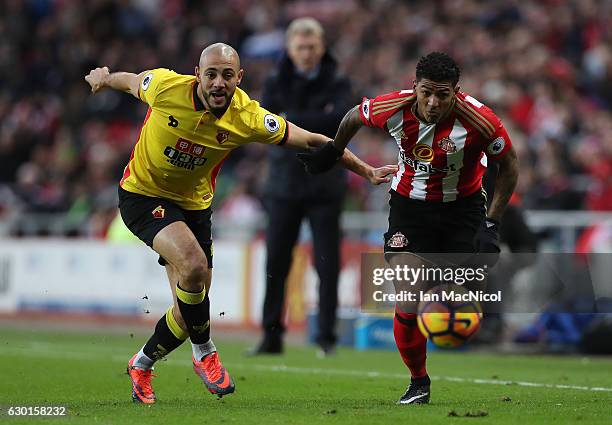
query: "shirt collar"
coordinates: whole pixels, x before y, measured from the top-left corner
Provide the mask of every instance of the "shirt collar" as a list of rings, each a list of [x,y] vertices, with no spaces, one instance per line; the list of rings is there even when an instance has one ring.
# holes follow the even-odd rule
[[[199,86],[198,82],[196,81],[193,86],[193,99],[194,107],[195,111],[201,111],[206,109],[204,104],[199,97],[197,91],[198,86]]]

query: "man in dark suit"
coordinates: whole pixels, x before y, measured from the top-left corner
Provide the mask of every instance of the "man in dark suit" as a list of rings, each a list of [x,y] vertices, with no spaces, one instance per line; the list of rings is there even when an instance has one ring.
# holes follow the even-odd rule
[[[263,322],[264,336],[259,346],[253,350],[253,354],[282,354],[284,327],[282,321],[285,293],[285,284],[292,261],[292,252],[298,238],[302,219],[308,218],[312,233],[314,253],[314,264],[320,280],[319,297],[318,333],[316,339],[321,354],[326,355],[333,353],[336,341],[334,330],[338,300],[338,280],[340,265],[340,228],[339,221],[346,185],[345,169],[337,167],[323,174],[313,175],[308,174],[293,152],[286,152],[281,149],[269,149],[269,175],[265,188],[265,206],[269,221],[266,238],[267,253],[266,272],[266,292],[263,310]],[[266,81],[262,99],[262,106],[273,112],[310,131],[333,137],[344,114],[354,102],[350,81],[338,72],[336,62],[326,50],[323,29],[319,22],[311,18],[298,18],[289,25],[286,35],[287,50],[276,70]]]

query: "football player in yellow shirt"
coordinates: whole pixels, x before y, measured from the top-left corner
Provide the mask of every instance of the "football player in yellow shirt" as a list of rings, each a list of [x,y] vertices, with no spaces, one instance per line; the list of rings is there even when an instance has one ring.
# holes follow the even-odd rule
[[[119,188],[119,206],[122,219],[131,231],[160,255],[159,263],[165,266],[175,302],[156,325],[154,333],[142,348],[128,362],[128,374],[132,377],[133,401],[151,404],[157,401],[150,382],[153,364],[190,338],[192,345],[194,370],[199,375],[210,392],[220,397],[234,392],[234,383],[220,361],[215,346],[210,337],[210,302],[208,296],[212,275],[211,204],[215,187],[215,180],[223,161],[233,149],[250,142],[277,144],[306,149],[323,145],[332,146],[327,137],[306,131],[265,110],[238,87],[244,74],[237,52],[229,45],[218,43],[206,47],[202,52],[194,76],[182,75],[166,69],[155,69],[136,74],[125,72],[110,72],[107,67],[93,69],[85,78],[94,94],[106,87],[127,92],[150,106]],[[376,184],[390,181],[388,176],[397,170],[396,165],[373,168],[347,150],[336,153],[346,167]]]

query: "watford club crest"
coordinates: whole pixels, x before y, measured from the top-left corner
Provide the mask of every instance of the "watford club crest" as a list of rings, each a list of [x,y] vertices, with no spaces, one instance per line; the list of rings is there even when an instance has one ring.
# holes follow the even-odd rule
[[[452,153],[456,152],[457,149],[455,143],[448,137],[444,137],[446,138],[441,139],[438,144],[440,148],[444,151],[448,153]]]
[[[156,207],[152,212],[153,217],[157,219],[163,219],[165,216],[165,210],[161,205],[157,207]]]
[[[217,141],[220,145],[225,143],[228,139],[229,135],[229,131],[225,130],[217,130],[216,139]]]

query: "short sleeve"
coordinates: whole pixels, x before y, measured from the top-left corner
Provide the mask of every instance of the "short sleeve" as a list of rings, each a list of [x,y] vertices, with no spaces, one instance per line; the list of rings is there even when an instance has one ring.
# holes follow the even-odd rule
[[[152,106],[154,106],[159,93],[164,89],[164,81],[170,76],[176,74],[172,71],[164,68],[158,68],[146,72],[139,88],[139,98],[144,102]]]
[[[511,148],[512,144],[506,130],[498,116],[488,107],[476,99],[471,96],[461,92],[458,96],[457,105],[457,112],[471,123],[475,128],[479,130],[482,136],[480,139],[482,143],[480,147],[482,151],[486,154],[488,159],[495,160],[501,159]]]
[[[399,110],[412,103],[416,97],[413,90],[401,90],[381,95],[371,99],[363,98],[359,108],[360,117],[363,124],[369,127],[385,129],[387,120]]]
[[[285,119],[268,111],[258,105],[256,112],[254,121],[251,124],[252,134],[248,141],[269,144],[283,145],[287,140],[289,131],[287,123]]]
[[[495,116],[490,121],[494,126],[495,131],[490,138],[486,139],[485,143],[484,150],[488,158],[492,160],[499,160],[509,151],[512,145],[511,141],[505,128],[500,119]]]

